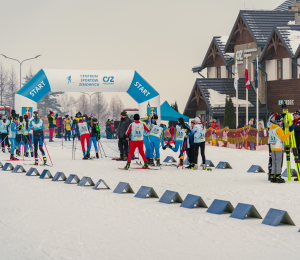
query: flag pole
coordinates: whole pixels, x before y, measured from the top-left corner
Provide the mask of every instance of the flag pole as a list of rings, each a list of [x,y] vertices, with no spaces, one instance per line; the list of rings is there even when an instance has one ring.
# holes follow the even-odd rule
[[[258,79],[258,55],[257,55],[256,59],[257,77],[257,90],[256,88],[257,93],[257,97],[256,104],[257,104],[256,111],[256,118],[257,118],[256,123],[257,127],[256,125],[257,131],[257,141],[256,139],[257,146],[258,148],[258,137],[259,133],[258,129],[259,119],[259,97],[258,99],[259,94]]]
[[[236,84],[236,130],[238,127],[238,117],[239,119],[238,114],[238,81]],[[237,59],[235,56],[235,79],[236,81],[238,76],[237,65]]]
[[[249,122],[248,119],[248,89],[246,85],[246,124],[247,126]],[[246,67],[248,67],[248,56],[246,59]]]

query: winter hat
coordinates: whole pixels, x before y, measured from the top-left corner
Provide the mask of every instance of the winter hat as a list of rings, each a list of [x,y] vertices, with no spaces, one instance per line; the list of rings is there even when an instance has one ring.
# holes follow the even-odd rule
[[[158,115],[156,114],[154,114],[152,118],[154,119],[158,119]]]
[[[201,122],[201,119],[198,117],[197,117],[194,119],[196,123],[197,120],[197,122]]]
[[[121,114],[123,116],[127,116],[127,112],[126,111],[122,111]]]
[[[50,110],[49,109],[49,114],[52,115],[54,114],[54,112]]]
[[[275,118],[275,122],[278,122],[283,121],[283,117],[280,115],[276,115]]]
[[[134,120],[139,120],[140,118],[139,114],[135,114],[134,116]]]
[[[70,115],[65,115],[65,119],[66,118]]]
[[[37,117],[38,116],[38,112],[36,111],[34,111],[33,114]]]
[[[58,113],[57,112],[55,116],[58,117]]]
[[[276,112],[272,112],[270,116],[270,120],[271,122],[271,118],[272,118],[277,115],[279,114]]]
[[[193,120],[192,119],[191,123],[195,124],[195,121]]]
[[[298,109],[295,113],[294,111],[294,114],[300,115],[300,111]]]
[[[3,116],[2,119],[5,120],[6,118],[6,116]]]

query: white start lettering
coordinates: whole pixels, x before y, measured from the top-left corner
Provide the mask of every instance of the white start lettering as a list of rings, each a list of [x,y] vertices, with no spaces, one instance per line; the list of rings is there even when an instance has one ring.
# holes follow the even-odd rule
[[[138,82],[137,82],[133,85],[136,86],[141,92],[142,93],[146,96],[147,96],[151,93],[146,89]]]
[[[35,87],[34,87],[30,93],[31,96],[34,97],[34,95],[38,93],[45,85],[45,84],[42,80],[40,84],[39,84]]]

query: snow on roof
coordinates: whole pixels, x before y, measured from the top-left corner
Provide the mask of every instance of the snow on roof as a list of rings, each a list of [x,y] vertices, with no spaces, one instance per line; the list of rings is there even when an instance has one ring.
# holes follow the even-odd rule
[[[288,25],[286,26],[278,26],[277,29],[278,32],[286,45],[293,56],[296,55],[296,51],[297,51],[300,44],[300,25]]]
[[[295,25],[295,21],[290,21],[289,20],[288,25]]]

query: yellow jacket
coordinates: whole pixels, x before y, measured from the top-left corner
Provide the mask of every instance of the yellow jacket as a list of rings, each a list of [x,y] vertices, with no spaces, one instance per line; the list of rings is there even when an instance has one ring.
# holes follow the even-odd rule
[[[65,127],[67,131],[70,131],[71,129],[71,120],[69,119],[64,119],[65,123]]]
[[[291,133],[289,132],[286,133],[288,134],[285,134],[282,128],[277,125],[273,123],[272,123],[270,127],[271,130],[276,129],[274,128],[278,127],[276,131],[276,133],[280,139],[284,142],[288,139]],[[271,148],[272,151],[282,151],[285,149],[277,148],[279,149],[275,148]]]

